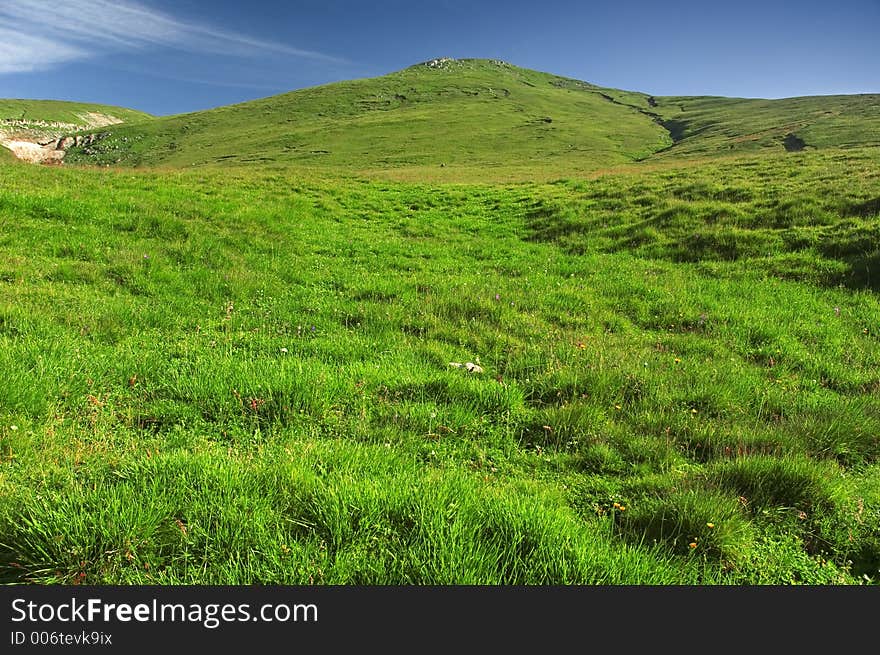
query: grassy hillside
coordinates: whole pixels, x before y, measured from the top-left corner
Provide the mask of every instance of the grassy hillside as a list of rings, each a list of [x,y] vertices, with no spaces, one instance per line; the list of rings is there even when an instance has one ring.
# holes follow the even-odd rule
[[[152,118],[152,116],[143,112],[119,107],[96,104],[49,100],[34,100],[0,99],[0,121],[4,122],[13,121],[19,121],[29,123],[59,123],[72,126],[88,127],[90,122],[90,114],[98,114],[114,118],[124,122],[134,122]]]
[[[880,308],[877,295],[880,149],[746,156],[692,167],[678,165],[548,184],[444,185],[392,183],[243,168],[159,172],[0,166],[0,510],[0,574],[5,581],[104,583],[410,583],[847,584],[880,580]],[[403,73],[432,79],[437,70]],[[478,363],[481,373],[451,363]]]
[[[82,131],[127,121],[141,121],[151,118],[147,113],[116,107],[92,104],[45,100],[20,100],[0,99],[0,163],[8,162],[16,156],[31,162],[59,163],[65,152],[54,147],[56,139]]]
[[[667,132],[650,117],[633,108],[615,103],[591,85],[488,60],[460,60],[418,65],[385,77],[332,84],[218,109],[170,117],[135,126],[113,129],[111,137],[85,151],[71,151],[67,161],[102,164],[179,166],[236,163],[291,164],[350,170],[467,168],[486,171],[501,168],[531,171],[543,168],[555,171],[589,170],[643,158],[671,143]]]
[[[246,164],[306,167],[409,179],[465,180],[552,179],[648,160],[722,156],[760,150],[783,152],[880,144],[880,95],[804,97],[779,100],[761,100],[708,97],[652,97],[641,93],[604,88],[491,60],[433,60],[383,77],[326,85],[227,107],[114,128],[109,139],[69,152],[66,162],[126,166],[189,166]]]
[[[736,152],[752,152],[763,149],[774,151],[799,151],[804,149],[845,148],[880,145],[880,95],[851,95],[847,96],[822,96],[769,100],[708,97],[662,97],[654,99],[657,105],[650,110],[660,116],[676,142],[675,146],[663,153],[663,157],[703,156]]]

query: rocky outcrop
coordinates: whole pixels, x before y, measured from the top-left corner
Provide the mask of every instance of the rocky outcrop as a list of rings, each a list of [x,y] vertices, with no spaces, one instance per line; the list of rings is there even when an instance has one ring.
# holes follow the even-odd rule
[[[64,136],[58,139],[55,143],[55,150],[66,150],[72,147],[82,147],[90,145],[107,137],[109,133],[104,132],[102,133],[95,133],[83,135],[68,136]]]
[[[449,57],[443,57],[439,58],[436,58],[423,63],[427,68],[439,69],[443,69],[447,68],[448,64],[455,61],[455,60]]]
[[[33,163],[60,163],[69,148],[76,147],[87,147],[108,136],[107,132],[74,135],[70,133],[121,123],[121,120],[111,115],[94,112],[86,112],[77,116],[82,122],[78,124],[27,119],[23,118],[10,118],[0,119],[0,145],[12,151],[14,155],[20,159]]]
[[[53,144],[43,145],[29,141],[17,140],[11,140],[1,139],[0,144],[10,150],[17,158],[30,163],[59,163],[64,155],[64,151],[56,150]]]
[[[80,125],[72,123],[44,121],[40,120],[4,118],[0,120],[0,129],[7,131],[14,131],[18,130],[31,131],[37,130],[48,131],[70,131],[84,128]]]
[[[87,147],[110,135],[106,132],[81,135],[70,135],[49,139],[3,138],[0,134],[0,144],[12,151],[15,156],[30,163],[60,163],[64,157],[67,150],[73,147]]]

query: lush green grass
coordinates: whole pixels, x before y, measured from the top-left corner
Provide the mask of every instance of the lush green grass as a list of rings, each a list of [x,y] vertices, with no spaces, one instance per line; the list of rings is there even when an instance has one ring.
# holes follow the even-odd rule
[[[581,180],[515,184],[413,184],[286,170],[204,168],[174,172],[0,166],[0,565],[5,581],[112,583],[421,583],[838,584],[880,580],[880,312],[876,284],[880,152],[867,149],[734,158],[696,167],[669,165]],[[448,364],[471,361],[485,370],[474,374]]]
[[[646,258],[697,264],[703,271],[746,271],[756,265],[781,276],[822,285],[878,289],[880,285],[880,199],[876,148],[816,155],[801,153],[769,154],[762,158],[732,159],[714,164],[702,163],[702,173],[689,166],[677,166],[651,174],[621,174],[593,180],[557,184],[558,198],[545,197],[532,204],[529,223],[534,240],[555,242],[572,254],[591,251],[632,253]],[[841,191],[842,180],[846,180],[846,192]]]

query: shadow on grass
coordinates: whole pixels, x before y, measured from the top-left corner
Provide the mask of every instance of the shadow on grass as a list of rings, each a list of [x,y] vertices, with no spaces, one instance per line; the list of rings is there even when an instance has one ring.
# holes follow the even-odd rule
[[[787,152],[798,152],[803,150],[807,145],[805,141],[793,133],[788,133],[783,141],[783,146]]]
[[[687,121],[675,120],[667,120],[660,123],[670,134],[673,141],[677,143],[683,139],[689,124]]]
[[[28,582],[25,576],[25,570],[17,565],[15,558],[15,554],[11,551],[6,551],[0,550],[0,585],[27,584]]]
[[[850,217],[859,217],[866,218],[874,216],[880,216],[880,197],[854,204],[847,207],[844,212],[844,215]]]

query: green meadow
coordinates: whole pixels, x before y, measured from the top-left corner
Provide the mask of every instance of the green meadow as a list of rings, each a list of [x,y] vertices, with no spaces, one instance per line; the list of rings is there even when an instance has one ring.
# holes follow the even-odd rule
[[[728,140],[759,125],[782,125],[777,136],[739,150],[703,141],[694,114],[678,133],[629,104],[664,113],[664,98],[551,83],[558,78],[512,68],[502,73],[523,81],[631,118],[631,133],[610,146],[615,124],[589,127],[597,141],[578,155],[550,154],[544,162],[531,132],[505,150],[477,141],[472,153],[440,133],[438,149],[384,165],[362,148],[385,134],[388,157],[406,149],[399,128],[435,105],[464,121],[493,106],[483,87],[432,82],[408,94],[403,112],[374,108],[339,119],[358,123],[357,137],[318,129],[303,148],[329,150],[323,164],[292,154],[257,163],[219,160],[223,148],[257,152],[235,112],[269,113],[270,102],[112,128],[117,163],[72,150],[62,168],[0,162],[0,581],[43,584],[604,584],[653,585],[878,584],[880,574],[880,152],[875,142],[830,144],[835,129],[816,121],[798,131],[760,112],[729,130]],[[356,82],[301,92],[307,98],[331,92],[365,101],[388,92],[364,94]],[[529,115],[553,117],[556,95],[522,101]],[[192,126],[220,121],[237,134],[211,141]],[[397,93],[401,75],[440,76],[443,70],[417,68],[382,82]],[[780,141],[794,131],[809,145],[789,153]],[[852,121],[872,125],[874,108],[867,107]],[[581,127],[572,115],[543,125]],[[518,89],[503,75],[491,88]],[[718,102],[720,114],[747,111]]]

